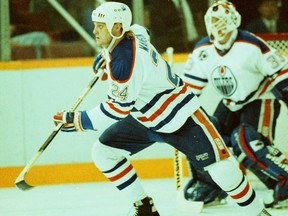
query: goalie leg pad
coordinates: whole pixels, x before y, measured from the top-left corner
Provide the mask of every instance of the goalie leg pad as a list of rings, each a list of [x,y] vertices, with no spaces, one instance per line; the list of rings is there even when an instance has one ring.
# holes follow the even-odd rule
[[[252,127],[248,125],[241,125],[240,127],[236,128],[233,132],[231,136],[231,140],[233,151],[237,158],[240,163],[246,168],[250,170],[269,188],[275,188],[276,184],[284,178],[288,179],[288,167],[287,160],[281,152],[277,149],[272,146],[268,139],[267,139],[259,133]]]
[[[280,205],[281,201],[286,200],[286,204],[285,208],[288,208],[288,183],[287,179],[282,179],[282,181],[280,181],[277,185],[274,190],[274,201],[276,206],[279,205],[280,207],[278,208],[281,208],[281,203]]]

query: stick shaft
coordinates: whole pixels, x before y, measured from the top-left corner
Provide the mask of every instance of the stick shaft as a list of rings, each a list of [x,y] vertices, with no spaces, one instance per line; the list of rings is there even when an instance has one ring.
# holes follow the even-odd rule
[[[182,189],[183,172],[182,163],[182,156],[180,151],[176,149],[174,149],[173,166],[174,164],[174,174],[176,190],[179,191]],[[171,70],[173,69],[174,59],[173,61],[174,53],[174,48],[172,47],[168,47],[166,50],[167,55],[168,59],[168,62],[171,68]]]
[[[63,126],[63,122],[57,125],[57,126],[52,132],[33,157],[31,159],[18,176],[15,181],[15,185],[20,189],[23,190],[27,190],[32,188],[35,186],[30,185],[25,181],[25,177],[26,175],[41,155],[49,145],[59,132]],[[96,76],[94,76],[92,80],[77,100],[74,104],[70,110],[71,112],[75,111],[89,92],[93,87],[98,80],[103,74],[103,70],[98,70],[99,74],[96,74]]]

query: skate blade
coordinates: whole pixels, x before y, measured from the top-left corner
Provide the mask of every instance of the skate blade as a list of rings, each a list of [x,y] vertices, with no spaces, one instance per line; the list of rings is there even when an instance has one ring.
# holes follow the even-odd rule
[[[217,206],[226,205],[227,204],[227,200],[226,199],[222,199],[220,200],[215,200],[212,202],[204,205],[204,207],[210,207]]]

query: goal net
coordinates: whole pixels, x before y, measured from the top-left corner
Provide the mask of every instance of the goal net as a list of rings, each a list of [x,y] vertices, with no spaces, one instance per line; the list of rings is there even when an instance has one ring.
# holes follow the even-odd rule
[[[288,33],[278,33],[274,34],[257,34],[258,36],[262,38],[266,41],[267,41],[269,45],[278,50],[281,54],[287,56],[288,58]]]

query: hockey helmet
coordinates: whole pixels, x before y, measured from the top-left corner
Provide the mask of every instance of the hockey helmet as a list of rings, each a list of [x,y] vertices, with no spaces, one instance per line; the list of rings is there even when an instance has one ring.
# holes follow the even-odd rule
[[[210,6],[206,13],[204,18],[205,20],[206,29],[211,42],[218,41],[218,42],[224,39],[227,34],[240,26],[241,20],[241,16],[238,12],[233,4],[229,2],[219,1],[218,1],[211,6]],[[216,17],[216,20],[212,19]]]
[[[123,34],[116,38],[118,38],[122,37],[125,32],[129,31],[130,26],[132,21],[132,14],[130,8],[125,4],[117,2],[105,2],[95,9],[92,13],[92,21],[95,22],[100,22],[105,23],[109,32],[112,37],[116,37],[111,33],[114,24],[117,23],[121,23],[122,25],[123,32],[121,33]]]

